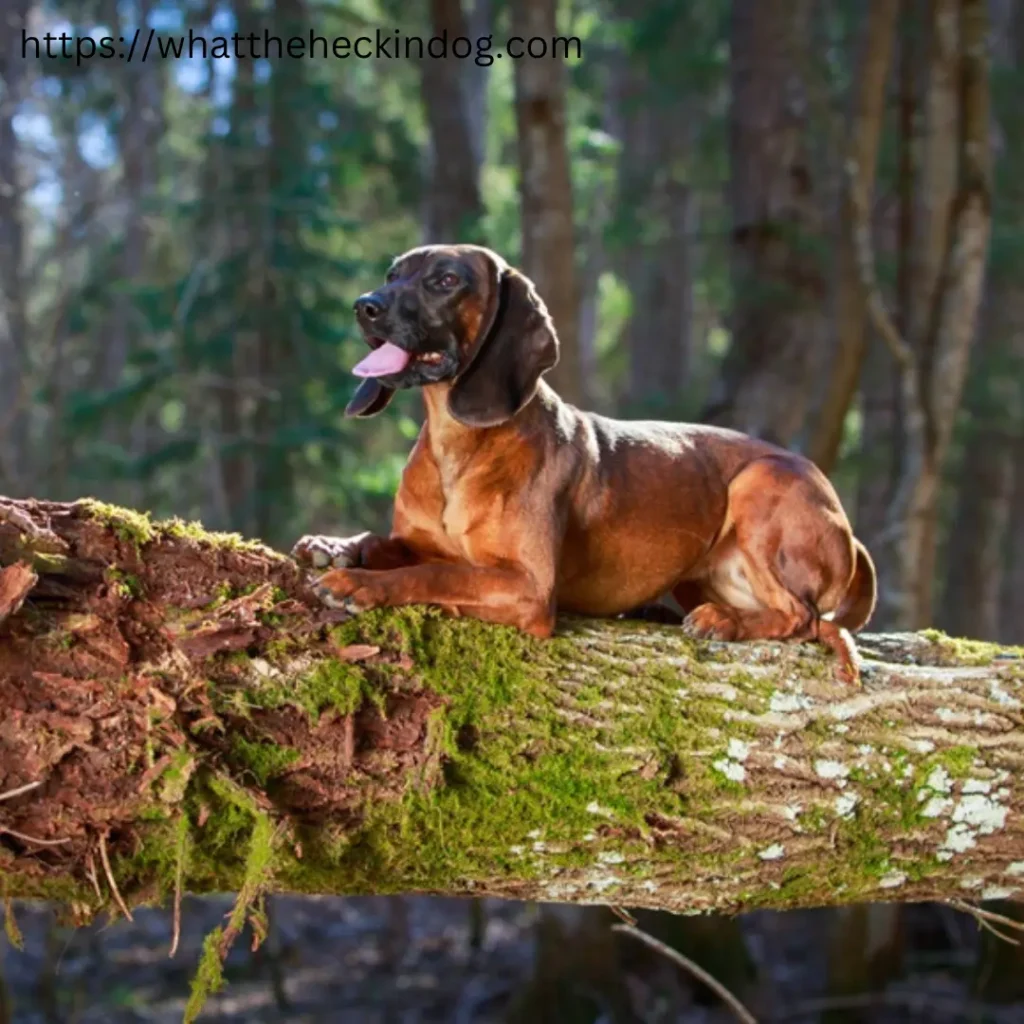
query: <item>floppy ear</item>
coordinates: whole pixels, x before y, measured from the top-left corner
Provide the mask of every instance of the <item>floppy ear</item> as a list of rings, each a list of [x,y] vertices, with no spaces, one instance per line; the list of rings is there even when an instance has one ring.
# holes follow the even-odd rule
[[[496,308],[489,326],[486,314],[482,322],[481,333],[468,366],[458,377],[449,394],[448,409],[451,415],[463,424],[478,427],[493,426],[508,420],[527,404],[534,395],[541,375],[556,365],[559,357],[558,338],[546,307],[531,281],[513,268],[499,270]]]
[[[346,416],[367,418],[377,415],[385,409],[394,395],[394,390],[383,385],[373,378],[365,378],[347,405],[345,411]]]

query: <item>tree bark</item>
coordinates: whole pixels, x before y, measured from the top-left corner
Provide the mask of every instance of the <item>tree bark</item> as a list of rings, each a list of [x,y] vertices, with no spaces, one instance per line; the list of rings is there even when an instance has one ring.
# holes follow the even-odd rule
[[[560,342],[560,360],[545,378],[566,401],[578,405],[583,397],[578,338],[579,299],[575,257],[572,185],[567,137],[566,71],[562,60],[548,56],[538,59],[525,56],[514,61],[515,97],[523,251],[522,270],[535,282],[551,314]],[[511,35],[522,37],[521,48],[532,36],[550,40],[557,35],[556,0],[513,0],[510,7]]]
[[[6,896],[60,899],[83,921],[112,904],[165,903],[176,892],[236,891],[247,907],[268,890],[330,893],[414,891],[716,912],[887,901],[1013,897],[1024,887],[1024,650],[951,640],[938,633],[861,636],[864,690],[855,693],[833,681],[829,657],[810,645],[694,643],[676,629],[624,621],[564,620],[550,641],[414,608],[348,619],[318,607],[297,564],[259,544],[86,501],[73,504],[2,501],[0,509],[0,798],[0,874]]]
[[[819,344],[824,328],[822,308],[826,292],[820,213],[806,148],[807,97],[800,70],[807,50],[811,4],[806,0],[735,0],[731,13],[730,200],[733,222],[731,252],[734,296],[730,345],[717,389],[701,418],[788,446],[797,439],[807,413],[814,345]]]
[[[845,189],[840,231],[837,277],[835,353],[808,453],[810,458],[826,473],[831,472],[838,457],[846,416],[857,389],[867,349],[867,314],[853,243],[853,213]],[[866,11],[857,88],[851,113],[847,158],[859,168],[866,201],[870,209],[885,108],[886,89],[901,0],[877,0]]]

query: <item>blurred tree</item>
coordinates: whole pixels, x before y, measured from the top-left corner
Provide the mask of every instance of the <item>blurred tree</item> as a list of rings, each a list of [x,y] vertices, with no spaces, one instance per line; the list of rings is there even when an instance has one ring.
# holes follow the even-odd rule
[[[0,173],[0,491],[24,496],[36,482],[28,469],[29,423],[29,400],[28,296],[26,292],[25,265],[24,191],[19,165],[19,141],[13,124],[24,95],[29,64],[21,57],[21,34],[27,23],[30,0],[11,0],[4,12],[0,12]]]
[[[1024,633],[1024,437],[1019,435],[1013,447],[1013,466],[1014,488],[1010,509],[1007,545],[1007,564],[1000,607],[1000,642],[1020,643]]]
[[[948,453],[965,378],[983,284],[991,222],[991,160],[989,130],[989,81],[985,43],[988,21],[985,0],[938,0],[928,8],[928,45],[917,143],[921,159],[915,170],[915,199],[905,339],[885,312],[883,303],[875,295],[878,325],[900,368],[903,423],[903,457],[899,480],[888,512],[884,538],[875,541],[888,555],[880,563],[882,614],[903,628],[919,628],[931,622],[941,474]],[[860,182],[856,182],[860,220],[856,230],[861,237],[868,219]]]
[[[917,104],[917,85],[921,36],[921,12],[918,0],[901,0],[898,29],[897,67],[890,104],[896,108],[895,128],[888,133],[895,153],[893,179],[888,185],[888,205],[896,210],[890,219],[877,206],[872,221],[881,286],[894,283],[887,291],[894,296],[894,317],[897,327],[905,332],[909,284],[909,268],[914,197],[914,155],[913,138]],[[871,324],[860,381],[858,473],[855,523],[861,536],[872,540],[882,534],[901,462],[901,408],[898,376],[890,350]],[[854,225],[853,196],[848,179],[844,183],[844,222],[852,232]],[[863,267],[857,283],[861,283]]]
[[[630,408],[669,416],[684,392],[692,345],[697,199],[691,184],[695,123],[699,116],[693,105],[658,84],[653,78],[643,50],[619,70],[618,94],[622,124],[619,177],[620,265],[631,296],[631,311],[624,335],[629,363],[627,392]]]
[[[1024,434],[1024,302],[1020,287],[1024,256],[1019,240],[1023,230],[1024,190],[1021,186],[1024,144],[1018,132],[1007,129],[1015,122],[1024,75],[1024,6],[1010,2],[993,3],[993,101],[999,158],[996,181],[998,225],[994,231],[986,302],[972,360],[965,407],[963,453],[945,559],[947,569],[939,623],[945,629],[983,639],[999,640],[1003,634],[1003,602],[1020,612],[1022,606],[1011,590],[1006,593],[1004,581],[1013,563],[1007,560],[1016,469],[1014,452]],[[1016,620],[1024,622],[1024,612]]]
[[[560,361],[547,375],[547,379],[565,400],[577,404],[582,398],[578,332],[579,299],[576,264],[572,182],[567,140],[566,70],[562,59],[555,59],[552,48],[566,46],[566,36],[558,42],[557,0],[510,0],[510,36],[519,36],[518,49],[522,53],[528,41],[541,40],[547,49],[543,57],[514,59],[515,98],[522,233],[522,269],[535,282],[551,313],[560,340]]]
[[[484,125],[478,123],[487,108],[474,108],[473,93],[478,90],[486,99],[486,80],[473,73],[474,64],[449,54],[445,59],[426,57],[420,61],[424,102],[430,130],[429,182],[426,194],[424,240],[428,243],[483,242],[479,224],[484,210],[479,187],[480,149]],[[432,35],[446,37],[449,51],[455,38],[468,37],[469,31],[460,0],[429,0]]]
[[[826,474],[831,472],[837,460],[848,410],[855,396],[867,346],[867,312],[853,240],[853,216],[847,191],[844,187],[836,274],[835,345],[834,360],[827,374],[823,398],[809,443],[808,455]],[[865,8],[859,67],[854,88],[846,149],[846,162],[858,168],[866,202],[870,207],[883,124],[887,82],[901,0],[878,0]]]
[[[730,33],[730,202],[732,210],[733,307],[730,313],[731,339],[719,381],[703,418],[789,446],[801,431],[808,406],[813,350],[823,334],[822,308],[826,292],[819,205],[806,147],[807,96],[802,74],[808,52],[811,0],[733,0]]]

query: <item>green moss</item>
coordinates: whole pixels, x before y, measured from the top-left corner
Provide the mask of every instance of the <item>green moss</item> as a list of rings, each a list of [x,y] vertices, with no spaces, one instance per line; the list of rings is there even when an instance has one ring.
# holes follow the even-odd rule
[[[249,540],[236,533],[209,531],[198,521],[187,522],[176,517],[157,524],[159,531],[167,537],[215,547],[255,552],[264,555],[277,555],[280,559],[284,557],[257,540]]]
[[[23,937],[17,922],[14,911],[13,902],[9,899],[5,899],[4,904],[4,916],[5,934],[12,947],[20,951],[24,950],[24,944]]]
[[[928,758],[924,765],[930,768],[936,764],[942,764],[953,778],[962,779],[969,777],[974,766],[981,755],[977,747],[966,745],[959,745],[942,750]]]
[[[235,759],[254,775],[259,784],[264,788],[274,778],[278,776],[300,757],[300,752],[293,748],[280,746],[270,743],[249,741],[238,735],[233,735],[231,741],[231,749]]]
[[[170,764],[160,776],[158,790],[160,798],[165,804],[178,804],[184,799],[189,780],[197,765],[197,760],[194,754],[187,748],[176,752]]]
[[[110,566],[105,571],[104,576],[124,599],[137,599],[144,596],[144,587],[137,576],[127,573],[115,566]]]
[[[224,987],[223,969],[220,951],[223,938],[223,929],[218,926],[204,940],[198,967],[192,981],[190,996],[184,1012],[183,1024],[193,1024],[197,1019],[210,995],[217,993]]]
[[[258,684],[246,690],[244,694],[245,699],[254,706],[271,709],[287,705],[301,706],[315,723],[324,710],[331,707],[343,714],[352,714],[367,699],[382,701],[384,697],[359,667],[336,658],[321,659],[309,672],[296,678],[285,679],[281,682],[263,677]]]
[[[443,784],[426,792],[412,785],[401,800],[373,804],[358,835],[324,846],[281,870],[289,886],[315,892],[320,877],[345,878],[350,891],[386,891],[394,878],[403,888],[460,888],[475,878],[492,877],[497,869],[517,878],[538,877],[559,868],[582,868],[596,857],[578,842],[606,822],[644,834],[647,813],[708,813],[724,796],[742,795],[745,787],[714,772],[708,758],[693,756],[707,725],[719,726],[727,736],[746,735],[751,727],[726,719],[733,705],[716,697],[679,697],[680,672],[668,666],[638,668],[609,658],[604,670],[578,688],[565,687],[578,659],[578,648],[561,636],[545,642],[469,619],[452,622],[429,610],[404,609],[385,614],[369,613],[334,629],[332,639],[338,645],[365,643],[399,647],[415,660],[417,679],[446,700],[435,737],[446,753]],[[634,752],[637,746],[653,752],[655,761],[641,771]],[[684,852],[665,848],[659,857],[685,860]],[[578,728],[579,715],[596,724],[596,731]],[[346,692],[354,697],[356,686],[349,680]],[[614,708],[602,719],[605,700]],[[601,661],[591,649],[588,664]]]
[[[237,891],[244,862],[239,852],[246,848],[256,820],[262,812],[251,796],[238,784],[221,774],[203,772],[197,784],[189,789],[188,812],[191,820],[196,823],[205,816],[203,827],[194,826],[193,835],[195,854],[192,858],[193,866],[188,876],[190,890],[200,892]]]
[[[368,612],[332,630],[332,640],[341,647],[354,643],[365,643],[396,647],[413,658],[417,675],[426,687],[448,699],[448,719],[455,729],[507,707],[529,687],[524,665],[557,651],[543,652],[539,642],[511,628],[493,626],[474,620],[444,621],[435,610],[412,607]]]
[[[244,926],[247,917],[253,910],[273,878],[276,843],[278,831],[265,813],[256,813],[248,844],[248,850],[240,886],[226,929],[217,928],[206,937],[183,1020],[187,1022],[196,1020],[209,996],[223,987],[223,964],[232,943]]]
[[[236,533],[225,533],[206,530],[200,522],[189,522],[176,518],[154,522],[148,513],[142,513],[89,498],[78,501],[77,506],[92,518],[111,528],[121,540],[134,544],[137,549],[158,539],[167,538],[186,540],[219,548],[228,548],[284,559],[283,555],[272,550],[258,540],[249,540]]]
[[[199,610],[203,613],[207,613],[216,610],[236,596],[236,591],[229,582],[223,580],[217,587],[213,599]]]
[[[63,574],[67,569],[70,561],[66,556],[54,553],[31,550],[32,551],[24,551],[24,555],[29,561],[32,569],[41,575],[52,574]]]
[[[100,522],[112,529],[116,536],[123,541],[134,544],[138,549],[156,538],[156,530],[148,513],[143,513],[88,498],[78,501],[77,506],[88,514],[91,518]]]
[[[1024,659],[1024,647],[1017,647],[970,639],[951,637],[938,629],[924,629],[918,634],[938,647],[946,662],[974,666],[989,666],[999,657],[1009,655]]]
[[[74,634],[69,631],[57,628],[50,631],[43,636],[38,638],[40,643],[43,643],[55,649],[65,651],[72,649],[76,641]]]

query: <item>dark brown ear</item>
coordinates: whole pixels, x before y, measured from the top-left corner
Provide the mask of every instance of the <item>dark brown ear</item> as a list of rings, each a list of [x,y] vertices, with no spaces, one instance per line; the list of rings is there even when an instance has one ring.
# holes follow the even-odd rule
[[[506,268],[501,272],[497,307],[489,330],[482,328],[480,340],[468,366],[457,379],[449,394],[448,408],[451,415],[465,425],[480,427],[494,426],[511,418],[532,399],[542,374],[556,365],[559,357],[558,338],[547,310],[531,281],[514,269]]]
[[[394,390],[383,385],[373,378],[365,378],[358,388],[346,407],[345,416],[367,418],[377,415],[385,409],[394,395]]]

